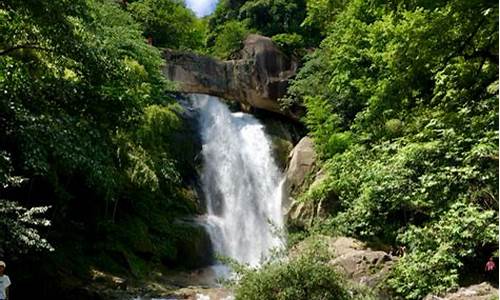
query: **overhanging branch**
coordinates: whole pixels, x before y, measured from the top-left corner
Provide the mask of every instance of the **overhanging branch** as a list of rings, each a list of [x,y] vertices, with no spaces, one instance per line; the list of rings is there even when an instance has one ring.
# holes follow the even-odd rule
[[[11,52],[22,49],[32,49],[44,51],[50,51],[50,49],[49,48],[45,48],[35,44],[21,44],[23,45],[19,45],[13,46],[4,50],[0,50],[0,56],[9,54]]]

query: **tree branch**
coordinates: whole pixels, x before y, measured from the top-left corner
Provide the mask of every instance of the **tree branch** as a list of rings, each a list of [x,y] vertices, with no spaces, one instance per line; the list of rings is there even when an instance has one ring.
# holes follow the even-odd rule
[[[23,45],[19,45],[13,46],[4,50],[0,50],[0,56],[9,54],[11,52],[22,49],[32,49],[46,51],[50,51],[50,49],[42,47],[38,45],[34,44],[21,44]]]

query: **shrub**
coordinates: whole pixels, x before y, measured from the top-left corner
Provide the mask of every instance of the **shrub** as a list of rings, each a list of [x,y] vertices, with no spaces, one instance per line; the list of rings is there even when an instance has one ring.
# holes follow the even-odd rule
[[[411,226],[409,230],[402,235],[401,240],[406,243],[411,251],[396,265],[388,282],[397,294],[401,295],[406,299],[420,299],[430,292],[435,293],[443,292],[450,288],[458,286],[459,273],[465,259],[477,257],[477,252],[482,248],[498,244],[498,222],[493,211],[484,211],[474,205],[468,205],[462,202],[458,202],[453,205],[440,219],[423,227]]]
[[[249,30],[243,22],[231,21],[224,24],[221,29],[215,40],[215,45],[212,47],[214,55],[222,59],[226,59],[231,57],[235,53],[241,49],[243,44],[243,41],[249,33]]]
[[[300,299],[317,300],[335,299],[340,300],[351,298],[348,293],[343,279],[332,267],[328,265],[326,257],[315,253],[306,253],[296,258],[293,258],[288,261],[282,261],[266,264],[260,270],[249,271],[244,274],[236,290],[236,300],[254,300],[269,299],[292,300]]]
[[[283,34],[278,34],[272,37],[273,42],[274,42],[288,55],[294,54],[301,49],[305,47],[305,45],[304,40],[302,36],[296,33],[285,33]]]

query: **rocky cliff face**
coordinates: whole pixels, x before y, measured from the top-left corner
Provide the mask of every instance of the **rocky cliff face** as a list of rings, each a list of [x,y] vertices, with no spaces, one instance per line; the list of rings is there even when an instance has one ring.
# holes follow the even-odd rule
[[[296,74],[297,63],[280,51],[270,38],[253,34],[248,36],[244,42],[244,46],[240,53],[240,59],[235,60],[221,61],[210,57],[167,50],[163,53],[167,64],[163,67],[163,72],[168,79],[177,82],[179,91],[187,93],[199,93],[208,94],[240,102],[244,110],[249,111],[251,107],[282,114],[289,117],[298,118],[295,114],[289,111],[281,111],[277,100],[285,94],[289,79]]]

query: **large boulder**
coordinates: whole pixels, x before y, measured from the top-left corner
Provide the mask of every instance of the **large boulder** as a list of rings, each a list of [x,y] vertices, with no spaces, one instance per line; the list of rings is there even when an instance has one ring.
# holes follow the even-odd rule
[[[383,251],[372,250],[363,243],[355,239],[346,237],[338,237],[329,241],[329,250],[334,253],[334,258],[329,263],[336,267],[345,274],[352,280],[358,283],[366,285],[370,287],[374,287],[383,282],[388,275],[396,258],[389,254]]]
[[[243,108],[252,107],[282,114],[294,118],[298,118],[292,112],[281,110],[277,100],[285,95],[289,79],[296,74],[297,62],[283,53],[269,38],[251,33],[245,40],[243,48],[240,53],[240,59],[223,61],[211,57],[170,50],[165,50],[164,57],[166,62],[163,68],[163,73],[168,79],[178,83],[179,92],[209,94],[231,100],[239,101]]]
[[[294,198],[300,193],[304,191],[306,186],[308,185],[307,178],[312,177],[316,162],[316,157],[317,157],[312,139],[306,136],[302,138],[289,154],[289,161],[285,176],[285,181],[283,186],[285,194],[287,195],[283,202],[283,209],[284,213],[290,222],[301,226],[306,225],[311,222],[318,213],[316,205],[311,202],[301,202]]]
[[[494,287],[490,284],[484,281],[483,283],[461,288],[457,291],[452,293],[447,294],[441,297],[432,294],[425,297],[424,300],[481,300],[485,300],[498,299],[498,289]]]
[[[314,169],[315,164],[317,155],[314,149],[314,145],[312,139],[306,136],[307,137],[302,138],[289,154],[290,161],[286,173],[286,184],[289,192],[291,192],[298,188],[303,184],[305,180],[307,175]]]
[[[381,293],[383,289],[382,285],[389,274],[394,262],[399,258],[382,251],[372,249],[362,242],[353,238],[347,237],[314,236],[299,243],[291,250],[291,256],[297,256],[306,253],[311,246],[315,247],[317,241],[327,246],[328,254],[330,258],[329,265],[345,275],[347,279],[355,283],[372,288],[379,288],[377,292]]]
[[[328,172],[324,169],[318,169],[317,155],[314,149],[314,144],[312,139],[306,136],[302,138],[290,153],[289,158],[289,164],[286,172],[286,176],[284,186],[286,197],[283,202],[283,210],[289,225],[301,227],[309,227],[315,220],[327,218],[335,209],[338,204],[338,196],[333,190],[326,193],[319,199],[304,201],[297,200],[297,196],[305,193],[309,190],[313,190],[319,186],[326,184],[329,177]]]

